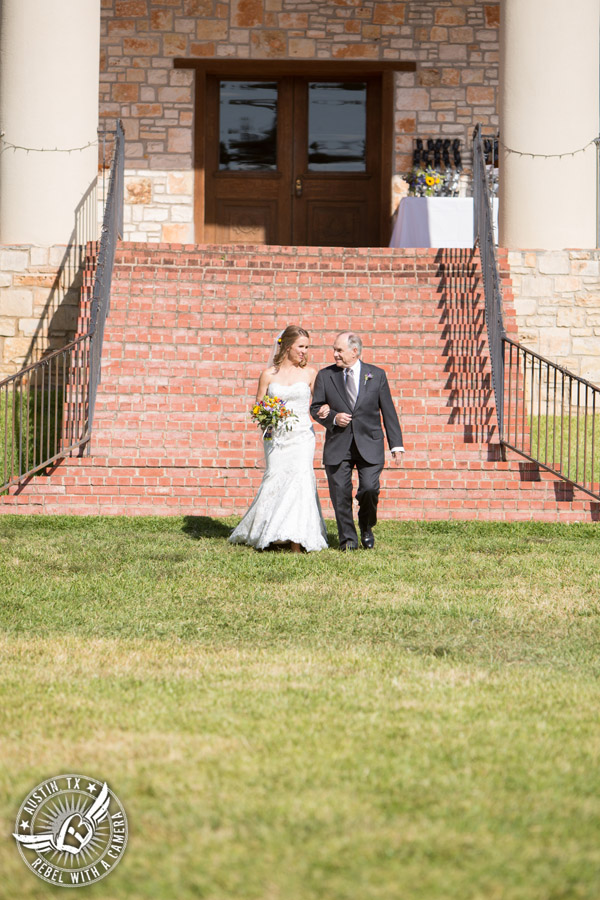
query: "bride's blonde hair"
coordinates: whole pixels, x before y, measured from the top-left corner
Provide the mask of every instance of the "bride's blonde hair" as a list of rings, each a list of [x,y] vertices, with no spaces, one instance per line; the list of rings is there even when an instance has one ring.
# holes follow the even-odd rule
[[[300,336],[309,338],[309,333],[304,329],[299,326],[289,325],[282,333],[278,341],[279,347],[273,359],[273,366],[278,367],[285,357],[287,351],[296,341]],[[300,367],[305,367],[307,363],[307,358],[300,363]]]

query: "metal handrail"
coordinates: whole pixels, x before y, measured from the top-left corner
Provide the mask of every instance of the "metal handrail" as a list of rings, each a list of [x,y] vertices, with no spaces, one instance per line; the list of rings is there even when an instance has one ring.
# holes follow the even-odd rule
[[[503,340],[506,335],[504,324],[501,287],[496,255],[493,230],[492,205],[487,178],[484,148],[480,123],[475,128],[473,140],[474,217],[474,239],[480,250],[485,301],[485,310],[492,371],[492,377],[497,413],[500,441],[503,435],[504,383],[504,347]]]
[[[494,243],[492,209],[486,171],[481,126],[477,125],[474,134],[473,162],[474,172],[474,236],[481,256],[487,329],[501,448],[511,449],[594,498],[600,500],[600,460],[598,452],[597,415],[600,411],[600,387],[507,337],[504,325],[500,279]]]
[[[101,376],[101,361],[105,322],[109,307],[112,276],[117,241],[123,234],[124,135],[122,124],[118,120],[115,130],[103,134],[112,136],[114,145],[92,293],[89,326],[85,334],[0,382],[0,491],[20,482],[78,450],[88,447],[92,432],[97,391]]]

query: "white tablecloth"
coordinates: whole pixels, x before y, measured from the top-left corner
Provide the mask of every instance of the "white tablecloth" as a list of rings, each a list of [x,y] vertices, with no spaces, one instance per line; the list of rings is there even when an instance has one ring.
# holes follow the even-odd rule
[[[425,247],[444,248],[473,247],[473,198],[419,197],[404,197],[400,203],[396,221],[390,242],[390,247],[421,248]],[[498,211],[497,200],[493,199],[494,226],[497,235],[497,221]]]

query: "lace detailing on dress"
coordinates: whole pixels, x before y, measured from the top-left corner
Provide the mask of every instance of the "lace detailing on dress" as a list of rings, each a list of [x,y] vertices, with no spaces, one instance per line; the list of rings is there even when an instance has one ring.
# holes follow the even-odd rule
[[[232,543],[244,543],[262,550],[272,543],[286,541],[298,543],[309,552],[327,548],[326,532],[317,492],[313,464],[315,445],[314,431],[309,414],[311,394],[309,385],[301,381],[288,386],[271,381],[268,390],[269,396],[279,396],[298,418],[293,421],[292,430],[278,429],[271,441],[264,441],[266,470],[257,494],[250,508],[229,539]]]

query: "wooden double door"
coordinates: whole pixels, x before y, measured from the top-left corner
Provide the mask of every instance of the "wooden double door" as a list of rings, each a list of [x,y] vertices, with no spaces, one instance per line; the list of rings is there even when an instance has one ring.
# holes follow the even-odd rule
[[[332,246],[379,246],[382,228],[381,119],[382,95],[380,75],[353,77],[316,77],[292,75],[276,78],[247,78],[208,75],[206,81],[204,168],[204,240],[208,242]]]

